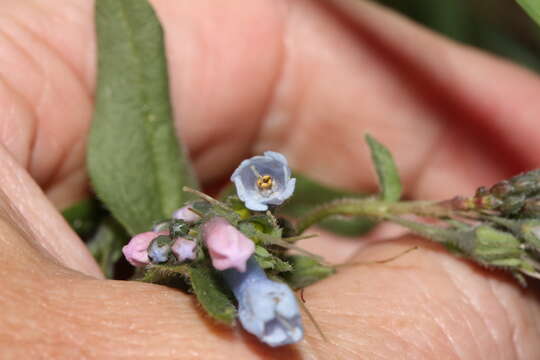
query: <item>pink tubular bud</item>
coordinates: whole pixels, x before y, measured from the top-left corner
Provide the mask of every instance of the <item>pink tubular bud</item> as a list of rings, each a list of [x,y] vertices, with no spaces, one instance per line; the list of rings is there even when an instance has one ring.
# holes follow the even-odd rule
[[[215,217],[204,225],[203,233],[203,237],[211,258],[213,266],[218,270],[224,270],[234,268],[243,273],[246,268],[246,262],[250,256],[254,253],[255,247],[254,243],[222,217]]]
[[[141,267],[146,265],[150,263],[147,250],[150,243],[153,239],[161,235],[168,235],[168,231],[160,232],[153,232],[151,231],[138,234],[131,239],[129,243],[122,248],[122,251],[125,257],[130,264],[136,267]]]
[[[186,260],[194,260],[196,257],[196,245],[195,241],[194,241],[179,237],[175,241],[171,248],[176,257],[178,261],[182,262]]]
[[[174,219],[178,219],[183,220],[189,223],[194,222],[200,219],[199,215],[190,210],[191,205],[187,205],[177,210],[172,214],[172,218]]]

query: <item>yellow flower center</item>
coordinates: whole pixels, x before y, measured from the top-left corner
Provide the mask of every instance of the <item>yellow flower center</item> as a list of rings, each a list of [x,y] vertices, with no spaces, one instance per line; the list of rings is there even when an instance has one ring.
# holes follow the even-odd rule
[[[257,187],[262,190],[266,190],[271,189],[273,184],[273,180],[272,176],[268,175],[261,175],[263,176],[258,176],[257,181]]]

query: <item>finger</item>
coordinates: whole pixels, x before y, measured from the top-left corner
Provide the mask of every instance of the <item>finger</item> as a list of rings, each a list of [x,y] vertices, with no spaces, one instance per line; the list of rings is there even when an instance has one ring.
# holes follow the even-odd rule
[[[306,339],[311,352],[318,354],[322,358],[329,358],[337,353],[336,358],[382,358],[417,359],[421,358],[470,359],[492,358],[503,359],[515,359],[538,358],[540,347],[535,340],[540,334],[537,325],[540,315],[537,292],[523,290],[516,286],[514,280],[498,272],[481,269],[466,261],[447,254],[441,247],[414,237],[409,236],[396,240],[375,244],[363,251],[357,259],[360,263],[388,258],[413,246],[419,246],[419,250],[413,251],[388,263],[342,269],[337,275],[305,289],[304,296],[308,307],[329,339],[328,344],[318,337],[313,326],[309,326]]]
[[[79,177],[84,165],[84,145],[91,114],[95,72],[95,43],[92,1],[54,0],[47,3],[32,1],[3,4],[0,19],[0,51],[3,60],[0,75],[4,98],[0,98],[0,104],[13,109],[12,113],[28,127],[24,144],[9,142],[13,127],[13,120],[4,126],[6,130],[0,139],[54,199],[57,204],[65,204],[69,198],[79,197],[86,189],[86,178]],[[193,4],[157,0],[155,6],[165,25],[171,72],[171,84],[176,114],[187,142],[195,156],[200,159],[198,167],[205,177],[207,158],[213,158],[211,169],[223,160],[229,168],[241,157],[249,153],[259,122],[253,120],[260,118],[278,68],[279,51],[274,51],[281,39],[279,6],[263,1],[227,3],[215,8],[213,2],[203,1]],[[254,56],[253,47],[269,51],[262,57]],[[220,149],[212,155],[197,155],[207,148]],[[219,19],[219,28],[212,19]],[[223,153],[232,155],[223,158]],[[209,169],[208,176],[214,176]]]
[[[17,237],[4,237],[0,247],[0,252],[14,261],[24,263],[25,259],[21,257],[23,247],[27,245],[33,246],[35,251],[51,258],[60,264],[88,275],[100,278],[102,274],[94,260],[84,245],[28,174],[11,156],[0,144],[0,217],[11,224],[21,232],[25,234],[25,242],[20,244]]]

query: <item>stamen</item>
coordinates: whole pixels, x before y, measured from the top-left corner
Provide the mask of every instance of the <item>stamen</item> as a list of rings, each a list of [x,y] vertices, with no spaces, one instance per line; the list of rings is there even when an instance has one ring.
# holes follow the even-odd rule
[[[273,178],[269,175],[264,175],[257,178],[257,186],[262,190],[267,190],[272,188],[273,184]]]
[[[261,175],[256,168],[253,165],[250,167],[253,172],[257,178],[256,184],[259,189],[262,190],[268,190],[272,189],[274,181],[273,182],[273,177],[270,175],[264,174],[266,175]]]

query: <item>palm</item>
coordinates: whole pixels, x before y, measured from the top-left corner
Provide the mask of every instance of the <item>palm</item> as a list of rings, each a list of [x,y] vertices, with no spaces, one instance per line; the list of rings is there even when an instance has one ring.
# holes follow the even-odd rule
[[[287,155],[293,166],[326,182],[354,189],[374,188],[367,152],[362,144],[363,132],[370,131],[394,151],[410,197],[443,198],[459,193],[470,193],[476,186],[492,183],[524,167],[536,166],[538,135],[530,131],[540,106],[530,100],[540,89],[536,76],[505,63],[445,41],[369,3],[335,0],[326,5],[313,1],[255,1],[216,5],[212,1],[180,2],[153,0],[166,28],[173,100],[179,125],[204,184],[220,184],[243,157],[267,149],[276,149]],[[0,341],[27,345],[30,351],[57,357],[76,350],[94,358],[133,355],[212,357],[274,354],[255,343],[251,337],[214,326],[197,311],[191,298],[169,289],[143,284],[97,280],[64,267],[98,277],[98,271],[83,246],[12,158],[33,177],[57,206],[69,204],[87,192],[84,164],[84,140],[91,117],[95,50],[92,22],[92,2],[57,0],[45,4],[30,2],[5,3],[0,25],[2,61],[0,102],[6,110],[0,137],[7,151],[0,153],[4,219],[1,223],[3,267],[2,295],[4,307]],[[309,323],[306,341],[296,348],[276,350],[276,355],[352,358],[536,358],[540,352],[536,320],[540,317],[538,302],[532,291],[524,292],[507,279],[479,269],[411,236],[390,242],[377,242],[364,249],[358,260],[382,259],[418,242],[422,249],[389,264],[351,269],[306,290],[307,304],[330,340],[324,343]],[[341,260],[359,244],[327,236],[313,244],[334,260]],[[58,264],[35,246],[36,242],[51,251]]]

